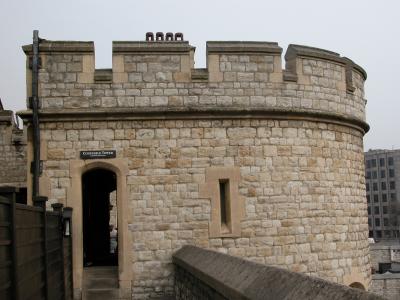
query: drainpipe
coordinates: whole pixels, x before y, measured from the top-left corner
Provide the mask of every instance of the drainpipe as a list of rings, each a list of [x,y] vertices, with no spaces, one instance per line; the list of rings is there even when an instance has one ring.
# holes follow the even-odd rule
[[[39,187],[40,165],[40,138],[39,119],[39,115],[38,111],[39,109],[38,86],[39,55],[39,34],[38,30],[33,30],[33,41],[32,48],[33,52],[32,63],[32,92],[31,105],[32,109],[33,143],[33,161],[32,166],[33,172],[32,195],[32,201],[34,202],[37,196],[39,196]]]

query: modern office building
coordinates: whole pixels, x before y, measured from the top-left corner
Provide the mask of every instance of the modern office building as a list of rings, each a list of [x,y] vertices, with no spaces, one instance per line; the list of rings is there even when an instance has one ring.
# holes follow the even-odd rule
[[[400,197],[399,193],[400,189],[400,149],[396,150],[370,150],[365,153],[365,168],[366,190],[368,209],[369,236],[374,238],[377,241],[384,239],[392,239],[399,238],[399,216],[400,208],[399,201]]]

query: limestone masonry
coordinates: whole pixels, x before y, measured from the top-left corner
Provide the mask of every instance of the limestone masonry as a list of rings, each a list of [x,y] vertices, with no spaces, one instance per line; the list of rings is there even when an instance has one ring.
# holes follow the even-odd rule
[[[26,186],[26,162],[26,139],[24,138],[23,131],[18,128],[14,120],[13,112],[9,110],[4,110],[0,98],[0,177],[0,187],[11,186],[25,188]]]
[[[213,249],[261,263],[280,267],[348,285],[358,283],[367,289],[371,281],[364,171],[363,136],[369,128],[365,121],[364,82],[367,74],[360,66],[336,53],[320,49],[290,44],[285,56],[286,69],[282,68],[282,49],[275,42],[207,42],[207,69],[194,69],[194,48],[186,41],[113,42],[112,69],[95,70],[94,46],[92,42],[44,41],[40,44],[41,67],[39,77],[42,175],[40,179],[40,194],[50,197],[48,205],[58,202],[73,208],[73,266],[75,297],[79,298],[83,287],[82,176],[85,172],[101,168],[111,171],[116,175],[119,287],[127,295],[141,299],[173,293],[172,253],[188,244]],[[116,150],[116,158],[80,160],[80,150]],[[27,165],[32,161],[31,113],[29,109],[19,113],[27,127],[28,141]],[[28,61],[32,51],[29,45],[23,47],[27,57],[27,83],[29,97],[31,74]],[[28,196],[32,178],[28,173]]]

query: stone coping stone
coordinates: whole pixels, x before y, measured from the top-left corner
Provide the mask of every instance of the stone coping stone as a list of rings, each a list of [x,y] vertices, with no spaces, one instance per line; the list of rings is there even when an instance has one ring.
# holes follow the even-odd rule
[[[87,53],[85,52],[94,53],[94,41],[56,41],[42,40],[39,45],[39,52],[45,53],[48,52],[53,53],[51,52],[70,53]],[[32,44],[22,46],[23,51],[28,55],[32,55]]]
[[[391,279],[395,280],[396,279],[400,279],[400,273],[393,273],[387,272],[383,274],[372,274],[372,280],[380,280]]]
[[[344,65],[348,65],[352,67],[356,70],[361,73],[365,81],[367,77],[367,72],[360,66],[355,63],[350,59],[346,57],[341,57],[338,53],[331,51],[319,48],[307,46],[302,45],[290,44],[286,52],[285,57],[285,61],[289,61],[298,57],[304,57],[309,58],[320,59],[330,61]]]
[[[196,48],[190,45],[189,45],[188,41],[113,41],[112,48],[113,53],[157,53],[161,52],[172,53],[177,53],[188,52]]]
[[[278,55],[282,53],[282,48],[278,46],[278,43],[274,42],[268,42],[246,41],[208,41],[206,44],[208,54],[213,53],[234,53],[238,54],[243,53],[243,54],[254,53],[260,53],[273,54]]]
[[[346,299],[373,300],[384,299],[383,297],[361,290],[352,288],[307,275],[290,271],[245,260],[244,259],[193,246],[185,246],[173,254],[173,263],[193,275],[193,276],[229,299],[247,299],[251,300],[272,299],[277,300],[282,299],[291,300],[299,299],[306,300]]]
[[[383,250],[396,249],[400,249],[400,244],[396,243],[398,244],[394,244],[388,245],[389,244],[384,245],[374,244],[370,244],[370,250]]]

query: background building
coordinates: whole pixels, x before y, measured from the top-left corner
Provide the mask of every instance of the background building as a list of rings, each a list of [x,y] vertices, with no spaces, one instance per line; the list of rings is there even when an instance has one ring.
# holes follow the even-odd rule
[[[0,174],[0,188],[9,187],[17,187],[26,194],[26,177],[27,171],[26,167],[27,163],[26,156],[26,143],[23,130],[19,129],[14,118],[13,112],[10,110],[5,110],[0,99]]]
[[[398,205],[400,181],[400,150],[370,150],[365,153],[366,179],[366,188],[368,207],[369,236],[374,238],[377,241],[384,239],[393,239],[399,237]]]

